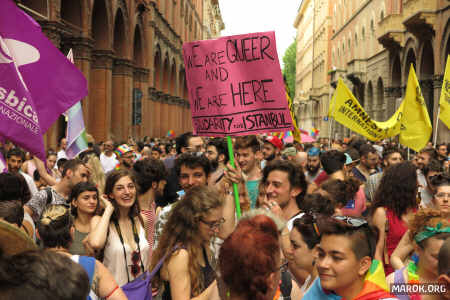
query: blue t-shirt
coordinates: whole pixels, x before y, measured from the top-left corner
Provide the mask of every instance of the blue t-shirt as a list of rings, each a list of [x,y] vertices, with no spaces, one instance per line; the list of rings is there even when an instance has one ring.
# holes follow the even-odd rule
[[[251,203],[250,204],[251,209],[254,209],[256,206],[256,204],[259,192],[259,184],[260,180],[252,180],[246,182],[246,186],[250,200]]]
[[[307,291],[303,297],[302,300],[340,300],[342,296],[339,296],[333,293],[326,293],[321,286],[319,277],[317,277],[314,281],[310,288]]]

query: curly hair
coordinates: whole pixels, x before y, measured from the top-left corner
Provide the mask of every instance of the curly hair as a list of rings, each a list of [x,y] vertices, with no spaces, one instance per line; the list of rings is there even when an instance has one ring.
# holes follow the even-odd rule
[[[408,223],[410,239],[413,240],[416,235],[421,232],[424,231],[426,226],[431,227],[436,227],[437,223],[441,223],[443,227],[450,227],[450,222],[443,212],[433,209],[424,208],[419,210],[414,216],[412,216]],[[450,237],[450,233],[440,233],[433,236],[435,238],[442,240],[444,240],[448,237]],[[423,250],[427,245],[428,239],[426,239],[416,244],[418,244]]]
[[[250,219],[244,220],[239,223],[235,230],[224,242],[221,247],[219,257],[219,268],[223,280],[232,292],[244,296],[248,299],[265,300],[269,296],[270,290],[269,284],[267,279],[271,273],[276,272],[280,258],[280,248],[278,232],[275,223],[268,217],[261,214]]]
[[[199,232],[199,221],[203,218],[213,209],[219,208],[223,206],[224,200],[213,188],[206,186],[197,186],[188,190],[183,198],[173,206],[162,232],[158,246],[153,253],[150,269],[154,269],[158,262],[165,254],[170,252],[177,244],[186,249],[189,255],[189,262],[188,266],[191,284],[191,295],[198,296],[204,289],[201,268],[200,261],[202,250],[202,241]],[[152,282],[161,287],[162,280],[159,273],[154,278]]]
[[[385,207],[393,211],[395,215],[399,218],[404,214],[405,214],[408,209],[417,207],[417,202],[416,197],[418,188],[417,183],[417,177],[416,168],[410,161],[406,161],[387,168],[382,177],[379,185],[375,193],[374,202],[372,206],[371,215],[379,207]]]
[[[180,176],[181,168],[183,165],[188,168],[190,169],[194,169],[198,167],[201,167],[205,173],[206,177],[208,177],[212,170],[212,168],[210,162],[206,156],[204,155],[198,156],[194,154],[190,153],[183,153],[176,158],[175,163],[175,169],[177,176]]]
[[[164,164],[161,160],[157,160],[152,158],[147,158],[136,162],[133,166],[133,172],[134,172],[138,188],[138,193],[141,195],[145,194],[152,186],[154,182],[158,183],[162,180],[166,179],[168,175]]]
[[[299,208],[303,211],[309,213],[319,213],[324,215],[331,216],[335,213],[335,209],[336,203],[328,196],[321,195],[320,193],[314,193],[312,194],[307,194],[304,198]]]
[[[320,188],[328,193],[332,197],[336,204],[344,206],[351,200],[354,198],[360,187],[361,183],[357,178],[349,177],[344,180],[338,179],[331,179],[326,181],[320,185]]]

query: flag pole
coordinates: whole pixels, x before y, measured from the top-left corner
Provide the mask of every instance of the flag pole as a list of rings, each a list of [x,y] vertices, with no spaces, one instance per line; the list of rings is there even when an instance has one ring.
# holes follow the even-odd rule
[[[235,203],[237,217],[239,218],[241,217],[241,213],[239,196],[238,185],[235,183],[233,183],[233,187]],[[230,163],[234,169],[235,167],[236,169],[234,157],[233,146],[232,141],[230,136],[227,136],[227,141],[229,156]]]
[[[438,128],[439,121],[440,111],[440,106],[438,106],[438,109],[435,130],[433,145],[433,147],[436,147],[437,140]]]

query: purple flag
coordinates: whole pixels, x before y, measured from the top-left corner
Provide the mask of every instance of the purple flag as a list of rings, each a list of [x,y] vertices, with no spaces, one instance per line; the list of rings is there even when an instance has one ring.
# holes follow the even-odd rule
[[[56,121],[59,116],[78,101],[87,95],[87,82],[83,75],[47,38],[22,10],[18,8],[12,0],[0,0],[0,41],[2,39],[0,57],[0,109],[0,134],[35,154],[41,159],[45,158],[42,135]]]

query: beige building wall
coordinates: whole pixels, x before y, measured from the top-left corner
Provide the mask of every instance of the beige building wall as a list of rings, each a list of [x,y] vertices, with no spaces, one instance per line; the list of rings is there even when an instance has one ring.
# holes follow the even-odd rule
[[[218,0],[204,0],[204,9],[203,14],[204,14],[203,18],[204,24],[203,39],[207,39],[216,38],[221,36],[221,32],[225,27],[221,14]]]
[[[301,5],[297,16],[293,26],[297,28],[297,40],[296,93],[295,102],[297,106],[297,113],[301,128],[309,131],[313,128],[319,128],[321,136],[328,136],[328,123],[323,119],[327,112],[330,93],[328,71],[331,65],[330,58],[330,39],[331,29],[330,6],[331,0],[304,0]]]

